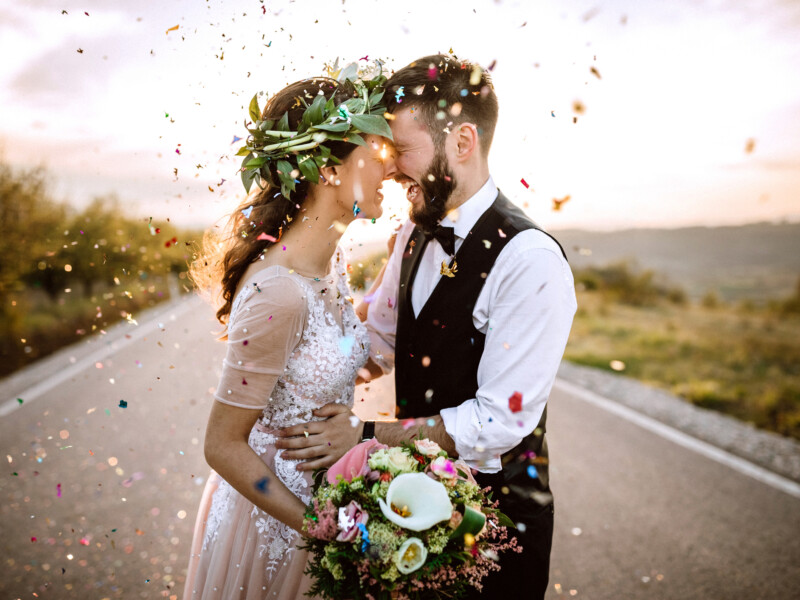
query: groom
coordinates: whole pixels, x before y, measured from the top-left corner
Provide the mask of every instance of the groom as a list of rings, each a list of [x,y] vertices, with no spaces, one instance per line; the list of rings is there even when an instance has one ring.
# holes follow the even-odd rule
[[[373,345],[369,368],[375,376],[395,369],[398,422],[364,424],[361,437],[373,437],[390,446],[414,437],[420,432],[477,470],[476,481],[492,488],[502,510],[518,525],[513,533],[525,550],[520,554],[509,552],[501,557],[501,572],[486,577],[482,593],[474,592],[470,598],[499,598],[501,593],[521,598],[543,598],[547,587],[553,527],[553,504],[548,482],[548,458],[545,434],[546,404],[568,337],[576,305],[572,275],[561,246],[499,192],[489,172],[488,157],[498,113],[497,100],[489,76],[476,65],[445,54],[422,57],[391,77],[386,95],[400,181],[406,186],[411,218],[400,230],[380,286],[371,299],[366,320]],[[284,458],[310,459],[305,468],[331,463],[357,441],[342,406],[328,405],[315,413],[328,420],[287,429],[277,446],[289,449]]]

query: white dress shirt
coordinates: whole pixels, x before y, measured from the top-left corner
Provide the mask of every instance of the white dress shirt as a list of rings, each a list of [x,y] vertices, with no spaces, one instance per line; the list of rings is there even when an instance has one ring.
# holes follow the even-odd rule
[[[572,273],[557,244],[541,231],[531,229],[520,232],[503,248],[488,276],[473,310],[473,325],[486,337],[477,375],[478,389],[474,398],[440,412],[447,433],[453,438],[457,452],[469,466],[488,473],[501,470],[500,455],[514,447],[535,428],[541,417],[566,345],[577,304]],[[392,369],[394,362],[400,268],[403,253],[415,225],[408,220],[399,230],[394,251],[387,264],[382,284],[371,298],[366,324],[370,334],[373,360],[388,374]],[[413,282],[412,305],[415,316],[419,313],[440,279],[441,262],[451,258],[434,238],[426,246]],[[497,189],[491,177],[480,190],[440,223],[454,228],[456,252],[477,220],[497,198]],[[522,394],[522,411],[510,412],[509,399],[515,392]]]

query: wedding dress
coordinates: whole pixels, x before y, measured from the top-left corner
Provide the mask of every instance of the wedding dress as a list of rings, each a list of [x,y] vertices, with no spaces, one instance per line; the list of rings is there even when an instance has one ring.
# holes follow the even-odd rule
[[[307,504],[312,494],[310,473],[296,470],[297,461],[284,459],[274,445],[274,430],[318,419],[310,412],[332,401],[352,407],[356,372],[366,363],[370,344],[366,329],[354,314],[342,251],[337,248],[329,277],[317,279],[307,278],[277,265],[257,272],[244,282],[232,305],[228,326],[228,347],[216,400],[236,406],[264,409],[249,437],[249,444],[286,487]],[[213,471],[204,490],[196,522],[184,596],[184,600],[293,600],[302,598],[312,582],[303,574],[307,561],[307,552],[296,549],[300,534],[256,507]],[[253,482],[265,493],[277,482]]]

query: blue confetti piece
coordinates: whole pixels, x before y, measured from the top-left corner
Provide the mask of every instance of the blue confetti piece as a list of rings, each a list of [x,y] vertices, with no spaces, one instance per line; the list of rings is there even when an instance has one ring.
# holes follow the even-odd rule
[[[253,206],[249,206],[249,207],[241,211],[244,216],[249,219],[253,209]]]
[[[119,408],[127,408],[128,404],[127,401],[123,400],[120,400],[119,403]]]
[[[359,523],[358,526],[362,533],[362,542],[361,551],[365,553],[370,543],[369,536],[366,528],[363,523]]]
[[[237,142],[243,139],[235,135],[233,137],[233,141],[230,143],[232,144]]]
[[[401,86],[396,93],[396,102],[401,103],[402,99],[401,98],[405,95],[404,92],[404,88],[405,87]]]
[[[426,423],[429,427],[431,427],[435,426],[436,423],[434,419],[428,419]]]
[[[354,202],[353,207],[353,213],[354,217],[358,215],[361,211],[361,209],[357,206],[357,202]]]
[[[339,339],[338,343],[340,352],[346,356],[351,356],[352,352],[355,342],[355,338],[352,336],[346,336]]]
[[[255,487],[259,492],[263,493],[267,493],[267,489],[269,481],[270,480],[266,477],[265,477],[254,483]]]
[[[538,477],[538,473],[534,465],[529,465],[527,468],[527,475],[533,479],[537,479]]]

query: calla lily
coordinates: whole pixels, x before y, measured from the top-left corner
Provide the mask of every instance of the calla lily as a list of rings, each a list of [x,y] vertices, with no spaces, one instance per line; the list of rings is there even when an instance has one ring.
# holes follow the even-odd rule
[[[453,506],[449,499],[447,489],[439,482],[434,480],[423,473],[408,473],[399,475],[392,480],[387,491],[386,500],[378,499],[380,507],[385,517],[390,521],[406,529],[414,531],[423,531],[442,521],[449,520],[452,514]]]
[[[394,561],[399,571],[404,574],[410,573],[418,569],[424,564],[427,557],[427,549],[419,538],[413,537],[405,541],[396,552],[394,557]]]

